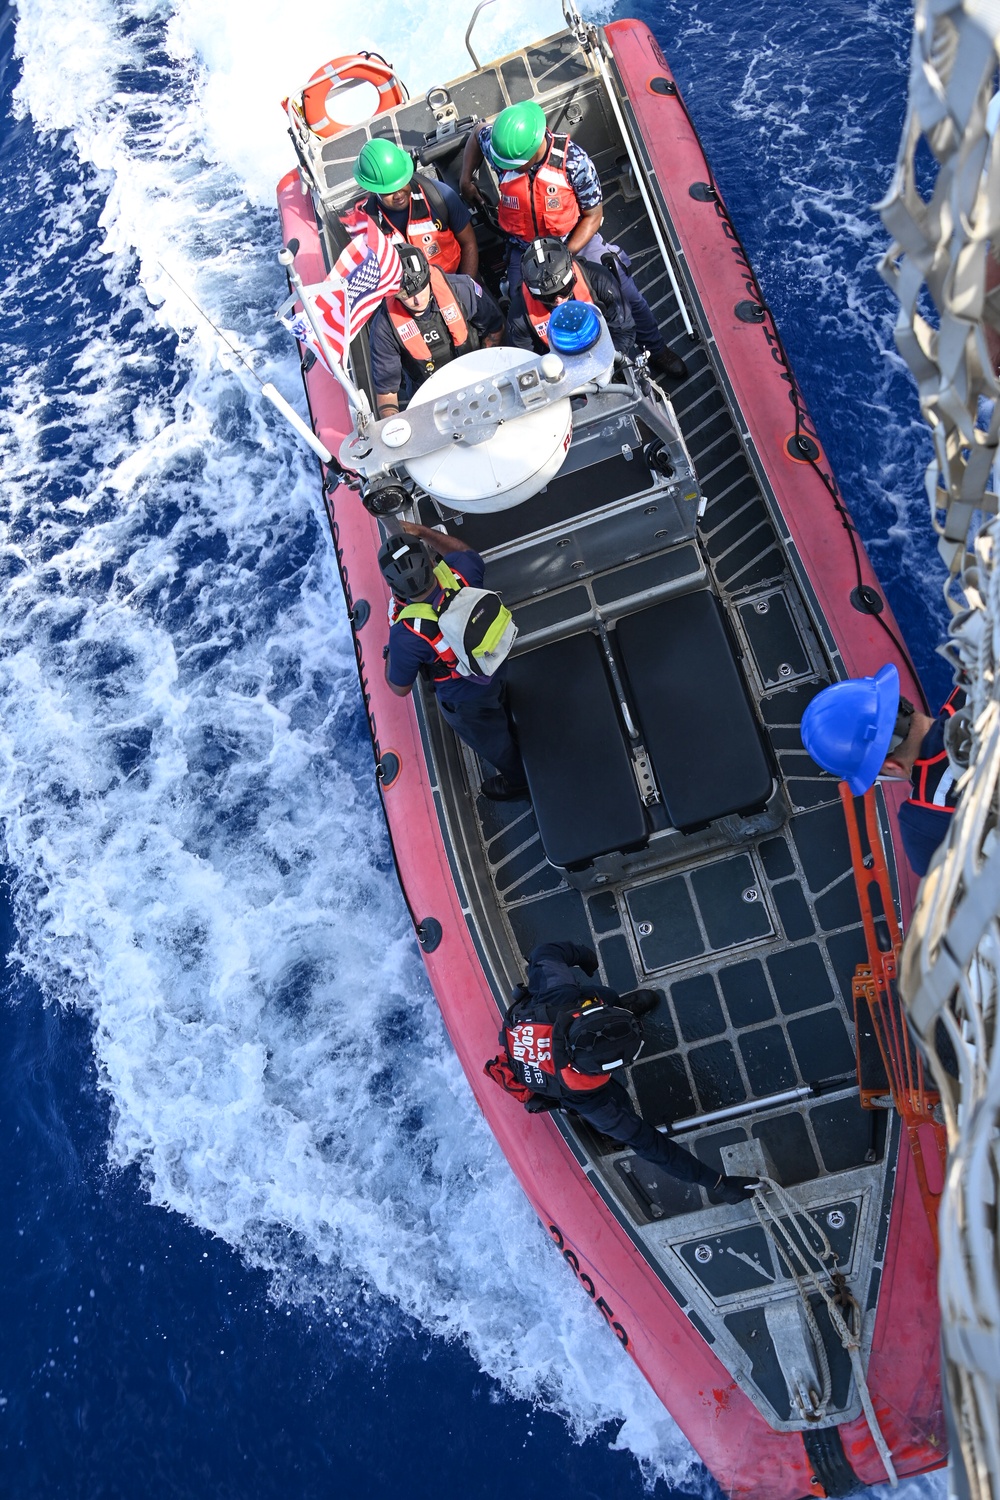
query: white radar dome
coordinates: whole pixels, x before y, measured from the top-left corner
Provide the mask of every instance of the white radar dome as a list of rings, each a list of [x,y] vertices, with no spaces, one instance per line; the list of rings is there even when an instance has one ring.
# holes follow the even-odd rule
[[[508,509],[534,496],[555,476],[565,459],[572,433],[572,410],[568,396],[500,424],[492,437],[474,444],[451,440],[434,452],[406,460],[406,467],[413,479],[430,495],[465,513],[492,512]],[[456,417],[460,411],[470,414],[470,421],[487,419],[492,406],[500,402],[490,382],[492,377],[525,361],[524,351],[502,347],[474,351],[438,369],[416,392],[408,409],[454,396]]]

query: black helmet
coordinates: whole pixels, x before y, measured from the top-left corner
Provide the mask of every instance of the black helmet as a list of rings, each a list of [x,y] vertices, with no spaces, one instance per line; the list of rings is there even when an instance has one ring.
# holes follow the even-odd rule
[[[565,1036],[571,1063],[575,1070],[586,1075],[600,1075],[634,1062],[643,1047],[642,1029],[633,1014],[624,1008],[593,1004],[583,1008],[570,1022]]]
[[[395,594],[406,600],[413,600],[428,592],[434,584],[433,565],[428,548],[420,541],[402,534],[396,534],[386,539],[379,550],[378,563],[383,575]]]
[[[397,250],[402,266],[402,281],[399,292],[406,297],[414,297],[428,285],[430,278],[430,268],[424,253],[417,246],[406,244],[397,246]]]
[[[543,300],[563,294],[573,285],[574,274],[572,255],[564,243],[554,238],[541,238],[533,241],[524,252],[521,264],[522,278],[529,291],[536,297]]]

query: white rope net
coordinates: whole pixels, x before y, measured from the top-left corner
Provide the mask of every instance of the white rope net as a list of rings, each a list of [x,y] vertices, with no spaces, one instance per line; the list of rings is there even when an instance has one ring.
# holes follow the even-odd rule
[[[916,0],[909,102],[894,182],[880,209],[893,242],[880,270],[901,301],[895,340],[913,373],[935,448],[925,479],[931,518],[949,574],[945,592],[953,617],[945,653],[968,690],[969,705],[948,733],[948,754],[963,774],[960,799],[949,836],[923,883],[904,950],[901,989],[912,1023],[925,1044],[942,1097],[949,1142],[949,1165],[941,1207],[939,1287],[946,1383],[952,1431],[951,1493],[969,1500],[1000,1500],[1000,1270],[997,1211],[1000,1176],[1000,1049],[996,1032],[1000,986],[1000,538],[996,496],[989,487],[1000,434],[1000,386],[995,373],[1000,337],[1000,132],[992,130],[1000,34],[1000,0]]]

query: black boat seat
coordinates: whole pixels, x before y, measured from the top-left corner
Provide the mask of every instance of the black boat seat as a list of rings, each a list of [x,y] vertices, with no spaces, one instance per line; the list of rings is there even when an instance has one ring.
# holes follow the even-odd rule
[[[696,590],[620,619],[616,631],[618,651],[624,664],[644,738],[670,821],[676,829],[691,831],[729,813],[758,811],[766,802],[772,787],[771,767],[718,601],[710,590]]]
[[[567,637],[510,660],[508,671],[508,692],[543,848],[550,863],[562,867],[582,867],[602,854],[644,845],[649,831],[599,641],[588,632]]]

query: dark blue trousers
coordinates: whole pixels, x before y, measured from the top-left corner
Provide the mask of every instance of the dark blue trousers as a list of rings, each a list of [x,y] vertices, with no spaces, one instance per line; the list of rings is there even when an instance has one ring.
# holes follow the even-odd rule
[[[665,347],[665,341],[649,305],[630,273],[631,261],[627,254],[618,247],[609,245],[598,232],[592,237],[578,254],[581,259],[602,264],[602,256],[611,252],[615,258],[615,271],[625,300],[632,313],[637,333],[637,341],[653,355],[660,353]]]
[[[672,1176],[684,1182],[696,1183],[708,1189],[714,1188],[718,1180],[718,1172],[656,1130],[636,1114],[626,1090],[615,1080],[610,1080],[607,1086],[590,1094],[582,1093],[563,1106],[580,1115],[597,1130],[632,1149],[635,1155],[661,1167]]]
[[[475,697],[470,693],[457,700],[448,701],[439,695],[439,704],[445,719],[457,735],[481,758],[493,766],[513,785],[524,786],[526,778],[520,753],[513,738],[510,721],[506,710],[504,685],[495,681],[476,690]]]

